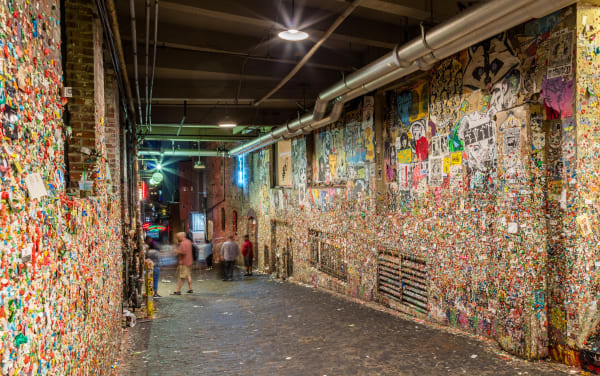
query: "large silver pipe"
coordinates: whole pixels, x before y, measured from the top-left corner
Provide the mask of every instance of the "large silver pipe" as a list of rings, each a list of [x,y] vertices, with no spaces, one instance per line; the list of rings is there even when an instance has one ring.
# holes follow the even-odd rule
[[[176,156],[187,157],[191,156],[204,157],[224,157],[228,156],[227,152],[212,150],[180,149],[182,150],[166,150],[162,151],[154,150],[138,150],[137,155],[140,156]]]
[[[318,97],[319,102],[332,100],[348,91],[402,66],[406,67],[413,61],[464,36],[481,27],[493,21],[504,18],[504,16],[534,1],[545,2],[544,0],[495,0],[470,9],[433,28],[421,37],[415,39],[399,48],[395,48],[393,51],[349,76],[323,92]]]
[[[430,44],[430,33],[422,36],[421,42],[429,48],[433,45],[440,46],[437,50],[429,49],[409,62],[404,61],[400,51],[404,51],[405,47],[398,49],[363,68],[319,95],[313,114],[313,123],[318,121],[317,126],[309,129],[316,129],[337,120],[329,121],[335,117],[329,116],[325,122],[320,121],[329,100],[335,99],[342,104],[352,99],[376,89],[421,69],[428,69],[436,62],[503,31],[527,21],[534,16],[539,18],[576,2],[576,0],[562,0],[550,2],[544,0],[509,2],[502,0],[496,0],[493,6],[488,3],[476,8],[464,15],[464,22],[472,20],[473,14],[479,14],[484,10],[488,12],[502,8],[496,15],[505,15],[507,9],[514,11],[514,16],[501,18],[492,16],[492,21],[480,21],[473,23],[479,27],[472,29],[472,23],[460,30],[460,39],[452,35],[445,44],[436,38],[441,38],[441,30],[445,30],[445,24],[432,29],[436,36]],[[259,142],[255,140],[230,150],[230,155],[236,155],[252,151],[278,141],[278,138],[273,138],[269,141],[265,139]],[[292,126],[288,125],[271,131],[271,136],[276,135],[280,137],[290,132],[298,129],[297,123]],[[455,18],[448,22],[455,27],[461,23]],[[415,48],[412,41],[406,48]],[[361,83],[363,76],[369,78]]]

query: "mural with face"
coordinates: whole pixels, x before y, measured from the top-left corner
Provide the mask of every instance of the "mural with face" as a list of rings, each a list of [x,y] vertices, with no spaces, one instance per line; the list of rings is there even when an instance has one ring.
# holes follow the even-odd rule
[[[496,36],[471,47],[467,50],[469,59],[465,67],[463,84],[465,86],[475,90],[478,89],[487,89],[501,80],[510,72],[519,66],[520,61],[517,56],[505,32]]]
[[[444,133],[448,132],[458,120],[459,112],[462,100],[463,80],[462,64],[457,59],[447,59],[436,70],[432,79],[435,83],[431,88],[431,96],[429,104],[430,119],[435,125],[437,131]]]
[[[306,138],[300,138],[292,140],[292,178],[293,186],[298,187],[305,184],[306,178],[306,166],[307,162],[306,155]]]
[[[467,166],[472,176],[472,184],[478,187],[483,185],[494,172],[495,168],[496,145],[495,130],[495,125],[494,121],[490,119],[488,115],[480,112],[473,112],[462,118],[457,131],[459,137],[464,145],[464,149],[467,154]]]
[[[402,125],[407,126],[410,124],[410,114],[412,103],[412,91],[407,90],[400,93],[397,97],[396,104],[397,102],[397,115]]]
[[[418,120],[412,123],[410,127],[410,132],[412,136],[412,144],[413,152],[416,156],[418,161],[423,161],[427,160],[429,150],[429,146],[427,138],[426,120],[422,119],[423,120]]]

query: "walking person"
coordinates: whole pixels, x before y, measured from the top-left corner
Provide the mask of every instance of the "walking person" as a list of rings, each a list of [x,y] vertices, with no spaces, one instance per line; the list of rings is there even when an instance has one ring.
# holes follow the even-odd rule
[[[233,281],[233,272],[235,261],[240,251],[238,244],[234,240],[234,235],[228,235],[228,241],[224,243],[221,248],[221,259],[224,260],[225,265],[224,276],[223,281]]]
[[[244,237],[244,241],[242,245],[241,252],[244,258],[244,264],[246,269],[246,273],[245,276],[252,276],[253,251],[253,247],[252,243],[249,239],[249,235],[245,235]]]
[[[153,298],[162,298],[158,293],[158,286],[160,275],[160,263],[159,248],[158,244],[155,240],[148,236],[145,240],[145,242],[148,247],[148,254],[147,252],[148,257],[153,263],[153,292],[154,290]]]
[[[193,263],[194,263],[192,249],[192,242],[186,238],[186,234],[184,232],[180,232],[176,235],[179,242],[176,252],[178,257],[178,264],[177,273],[178,281],[177,290],[172,295],[181,295],[181,289],[186,278],[190,289],[186,293],[193,293],[191,274]]]

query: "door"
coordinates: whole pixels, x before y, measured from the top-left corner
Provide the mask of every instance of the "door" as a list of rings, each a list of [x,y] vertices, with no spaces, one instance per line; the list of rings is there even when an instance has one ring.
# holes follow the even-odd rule
[[[257,223],[256,218],[250,216],[247,220],[247,233],[251,242],[252,242],[254,254],[255,256],[253,260],[253,267],[257,269],[258,261],[258,252]]]

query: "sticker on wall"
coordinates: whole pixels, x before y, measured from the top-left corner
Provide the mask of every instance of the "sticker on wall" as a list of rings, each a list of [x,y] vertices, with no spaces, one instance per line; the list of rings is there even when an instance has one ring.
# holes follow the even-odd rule
[[[585,237],[589,237],[592,233],[591,226],[589,220],[589,218],[587,214],[583,214],[578,216],[577,216],[576,220],[579,225],[581,234]]]
[[[430,166],[429,185],[431,186],[438,187],[442,185],[443,177],[443,158],[431,158],[429,162],[430,162]]]

